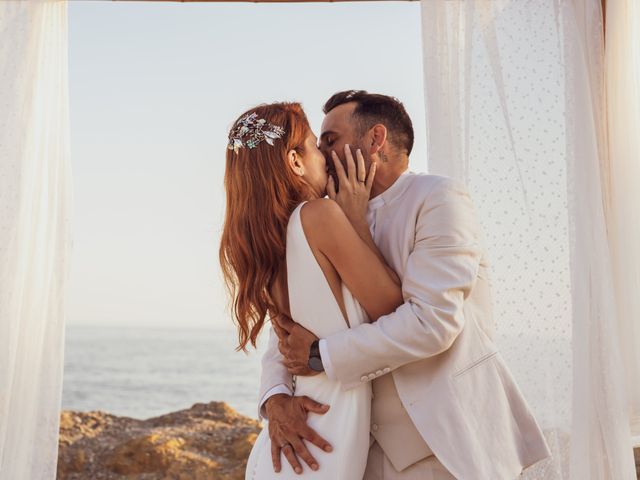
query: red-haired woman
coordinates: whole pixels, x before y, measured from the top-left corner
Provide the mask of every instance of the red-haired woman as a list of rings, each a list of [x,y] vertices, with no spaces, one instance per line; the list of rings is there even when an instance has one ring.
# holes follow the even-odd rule
[[[220,250],[220,262],[232,300],[232,312],[239,331],[239,350],[254,345],[268,317],[274,323],[282,315],[290,317],[320,338],[392,312],[403,301],[399,280],[377,250],[368,230],[354,227],[337,203],[332,200],[335,195],[335,184],[303,110],[298,103],[277,103],[255,107],[241,115],[230,131],[226,162],[225,183],[227,206]],[[330,443],[334,451],[327,453],[310,443],[306,446],[321,466],[319,470],[304,470],[303,478],[342,479],[360,479],[364,474],[369,446],[371,388],[369,382],[345,392],[324,373],[311,376],[298,377],[294,395],[307,397],[331,406],[325,414],[309,416],[308,425]],[[290,465],[284,461],[280,474],[274,475],[269,432],[265,427],[258,437],[249,458],[246,479],[300,478]],[[375,163],[367,175],[361,153],[357,151],[355,161],[347,148],[345,155],[351,176],[347,178],[336,156],[333,160],[335,167],[350,184],[355,202],[359,202],[363,226],[375,170]]]

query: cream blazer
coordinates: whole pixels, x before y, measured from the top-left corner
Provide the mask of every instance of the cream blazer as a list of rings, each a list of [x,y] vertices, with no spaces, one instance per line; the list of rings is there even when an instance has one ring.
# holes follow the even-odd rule
[[[465,185],[449,177],[408,172],[381,195],[385,203],[376,210],[375,241],[386,259],[401,279],[404,302],[396,311],[373,322],[340,332],[326,338],[323,347],[328,360],[323,357],[327,375],[349,389],[385,374],[392,375],[401,401],[417,429],[442,464],[457,478],[463,480],[513,480],[524,468],[549,456],[550,452],[540,427],[492,339],[494,323],[488,277],[488,264],[475,210]],[[281,362],[276,336],[272,330],[267,349],[262,359],[260,399],[274,386],[283,384],[292,389],[292,379]]]

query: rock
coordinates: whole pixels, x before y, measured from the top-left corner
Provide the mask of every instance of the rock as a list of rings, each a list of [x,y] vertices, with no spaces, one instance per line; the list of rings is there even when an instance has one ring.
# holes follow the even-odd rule
[[[243,480],[247,458],[261,428],[259,421],[242,416],[223,402],[195,403],[191,408],[144,420],[115,416],[99,411],[84,412],[62,411],[60,421],[59,454],[57,480]],[[640,480],[640,448],[635,448],[634,454]]]
[[[82,412],[62,411],[60,421],[59,454],[57,480],[229,480],[244,479],[244,472],[249,453],[261,428],[260,422],[241,415],[223,402],[195,403],[191,408],[144,420],[116,416],[100,411]]]

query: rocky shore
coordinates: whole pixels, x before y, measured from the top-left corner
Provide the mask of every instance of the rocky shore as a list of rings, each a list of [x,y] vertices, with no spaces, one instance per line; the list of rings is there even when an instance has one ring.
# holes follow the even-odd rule
[[[61,417],[57,480],[243,480],[246,460],[261,428],[260,422],[241,415],[223,402],[195,403],[191,408],[144,420],[116,416],[100,411],[85,412],[63,411]]]
[[[195,403],[191,408],[144,420],[116,416],[100,411],[83,412],[63,411],[61,415],[57,480],[243,480],[247,457],[261,428],[260,422],[241,415],[223,402]],[[637,472],[640,480],[640,448],[634,450]]]

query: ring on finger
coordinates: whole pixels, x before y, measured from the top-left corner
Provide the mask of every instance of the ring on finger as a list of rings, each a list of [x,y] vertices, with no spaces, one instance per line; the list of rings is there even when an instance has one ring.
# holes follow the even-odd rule
[[[280,448],[283,449],[287,447],[292,447],[291,443],[287,442],[283,444],[282,444]]]

